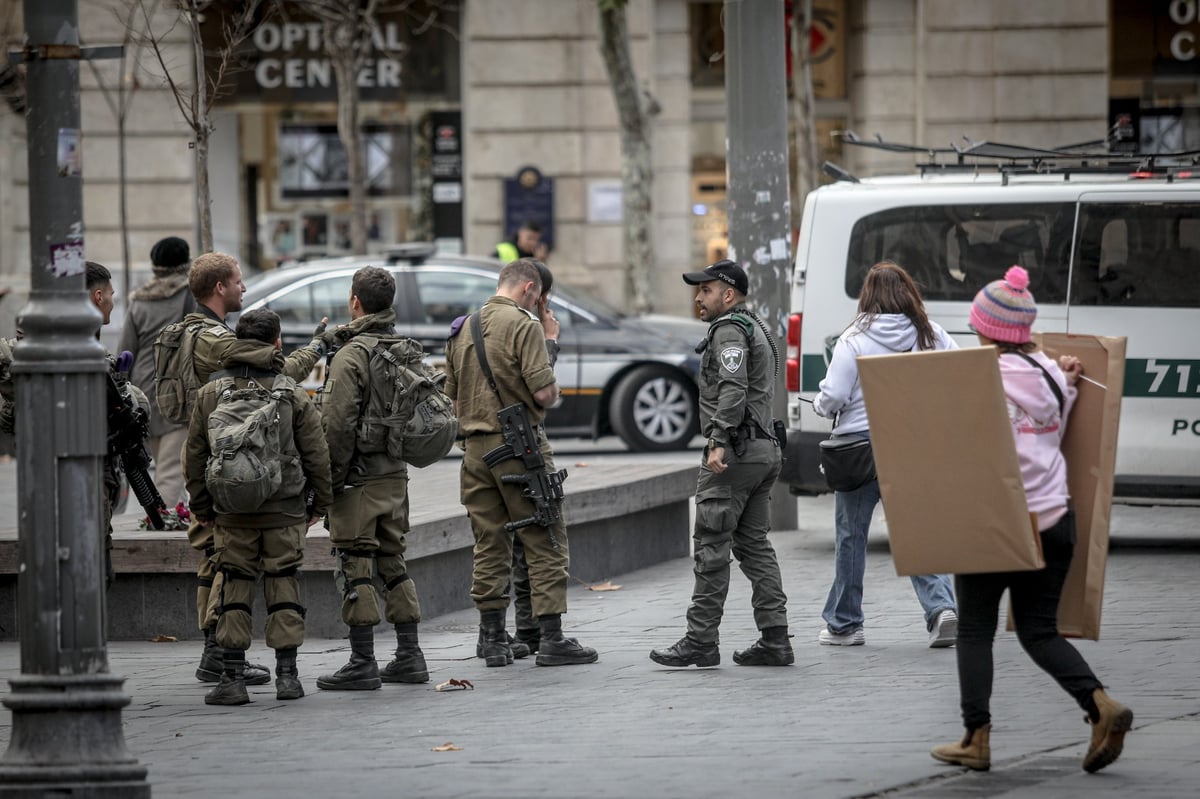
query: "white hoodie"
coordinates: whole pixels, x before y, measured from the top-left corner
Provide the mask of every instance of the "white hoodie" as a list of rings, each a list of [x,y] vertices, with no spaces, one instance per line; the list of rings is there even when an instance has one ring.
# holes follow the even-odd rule
[[[903,353],[916,349],[917,331],[911,320],[905,314],[880,314],[875,317],[866,331],[859,330],[857,319],[839,338],[834,348],[826,376],[819,385],[819,392],[813,403],[814,412],[826,418],[838,417],[832,432],[839,434],[867,431],[869,427],[856,360],[859,355],[882,355]],[[935,350],[957,349],[957,345],[941,326],[931,321]]]

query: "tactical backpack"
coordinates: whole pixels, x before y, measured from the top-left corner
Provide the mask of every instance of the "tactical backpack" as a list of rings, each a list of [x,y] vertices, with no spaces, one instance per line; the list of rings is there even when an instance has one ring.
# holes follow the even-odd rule
[[[352,340],[369,351],[369,386],[357,433],[357,449],[363,453],[387,452],[390,458],[402,460],[416,467],[424,467],[441,460],[450,450],[457,434],[457,422],[450,399],[441,390],[446,376],[424,364],[424,351],[420,344],[410,339],[380,339],[370,336],[361,335]]]
[[[285,457],[281,449],[281,425],[280,402],[289,402],[296,384],[287,376],[276,374],[270,390],[253,382],[245,388],[238,388],[231,377],[221,377],[217,388],[218,402],[207,421],[210,454],[205,473],[205,481],[218,513],[252,513],[257,511],[287,483],[296,482],[298,492],[302,478],[297,457]]]
[[[176,424],[188,424],[190,420],[190,411],[194,407],[196,394],[201,384],[195,373],[194,358],[195,343],[198,336],[209,324],[203,321],[188,323],[181,321],[166,326],[157,337],[154,347],[156,400],[161,415],[167,420]]]

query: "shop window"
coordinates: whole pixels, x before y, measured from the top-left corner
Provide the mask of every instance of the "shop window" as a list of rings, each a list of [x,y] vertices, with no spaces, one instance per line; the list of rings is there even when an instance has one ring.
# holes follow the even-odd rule
[[[279,139],[279,185],[282,199],[329,198],[348,197],[349,173],[346,153],[338,136],[336,124],[287,124],[281,127]],[[412,133],[409,125],[368,124],[363,126],[362,139],[366,161],[367,191],[370,196],[409,196],[412,192]]]

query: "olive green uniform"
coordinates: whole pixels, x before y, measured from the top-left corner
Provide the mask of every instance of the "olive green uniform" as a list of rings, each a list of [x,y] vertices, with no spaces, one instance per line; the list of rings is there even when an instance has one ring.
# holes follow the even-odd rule
[[[505,530],[505,524],[533,516],[534,504],[522,494],[522,486],[501,481],[503,475],[525,473],[520,459],[508,459],[490,468],[483,461],[484,454],[504,443],[497,415],[501,407],[480,366],[467,321],[449,340],[446,355],[446,394],[457,403],[460,431],[465,437],[465,450],[461,473],[461,498],[471,520],[475,541],[471,596],[479,611],[500,610],[508,608],[514,534],[520,537],[524,547],[531,587],[533,612],[536,616],[559,615],[565,612],[569,557],[566,525],[562,518],[551,527],[529,525],[513,533]],[[504,404],[523,403],[538,434],[547,470],[553,473],[552,451],[541,426],[546,412],[534,400],[532,394],[556,382],[548,357],[543,328],[537,317],[503,296],[492,296],[479,312],[488,360]]]
[[[196,379],[201,385],[206,384],[212,373],[220,370],[230,350],[238,340],[232,330],[206,306],[200,306],[197,311],[187,314],[182,321],[184,325],[203,324],[204,328],[198,332],[193,351],[193,361]],[[210,629],[216,622],[215,601],[210,601],[212,592],[219,587],[219,577],[214,561],[214,529],[197,524],[194,517],[188,529],[188,538],[191,546],[204,554],[198,567],[197,610],[200,629]],[[307,376],[324,353],[310,345],[295,351],[283,361],[282,373],[296,381],[301,381]],[[187,409],[190,416],[194,409]]]
[[[701,364],[699,407],[703,434],[709,438],[697,484],[694,537],[695,585],[692,602],[687,611],[688,636],[698,642],[716,644],[730,577],[730,554],[736,558],[751,584],[755,623],[760,630],[787,625],[785,596],[775,551],[767,537],[770,520],[770,493],[782,466],[779,445],[769,437],[775,374],[774,354],[764,331],[746,315],[742,305],[711,323]],[[706,465],[709,448],[724,447],[727,469],[719,475]],[[745,442],[745,450],[740,456],[734,452],[735,437]]]
[[[357,434],[373,376],[370,370],[371,351],[381,338],[396,338],[393,309],[366,315],[338,329],[335,336],[341,345],[331,360],[328,380],[319,396],[324,433],[329,447],[334,496],[329,518],[330,541],[340,552],[342,573],[348,587],[357,592],[357,600],[342,599],[342,620],[349,626],[373,626],[380,622],[380,610],[372,573],[376,565],[386,591],[385,619],[394,625],[420,622],[420,608],[415,584],[408,575],[405,559],[407,534],[409,529],[406,463],[389,457],[386,451],[364,452]]]
[[[282,482],[278,491],[254,514],[223,513],[215,507],[204,478],[211,450],[206,421],[219,402],[220,381],[200,387],[190,422],[184,462],[184,470],[194,518],[216,520],[210,526],[215,546],[214,562],[224,578],[218,592],[216,637],[219,645],[232,650],[247,650],[251,640],[251,615],[253,588],[258,575],[263,575],[267,610],[265,634],[267,645],[276,650],[298,647],[304,640],[304,620],[296,573],[302,564],[308,514],[305,502],[305,486],[314,492],[312,516],[324,515],[331,501],[329,457],[317,410],[303,387],[294,386],[289,400],[278,405]],[[284,367],[284,358],[273,346],[264,342],[234,339],[225,346],[220,368],[243,366],[279,373]],[[241,389],[253,383],[270,390],[270,379],[234,376],[234,387]]]

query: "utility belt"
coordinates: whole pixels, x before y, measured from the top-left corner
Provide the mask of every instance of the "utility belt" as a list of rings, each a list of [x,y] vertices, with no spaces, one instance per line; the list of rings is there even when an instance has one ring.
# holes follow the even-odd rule
[[[731,448],[736,456],[741,456],[746,451],[746,442],[750,440],[766,440],[783,449],[786,445],[786,427],[781,420],[772,420],[773,433],[767,433],[755,420],[746,420],[738,427],[731,431]]]

